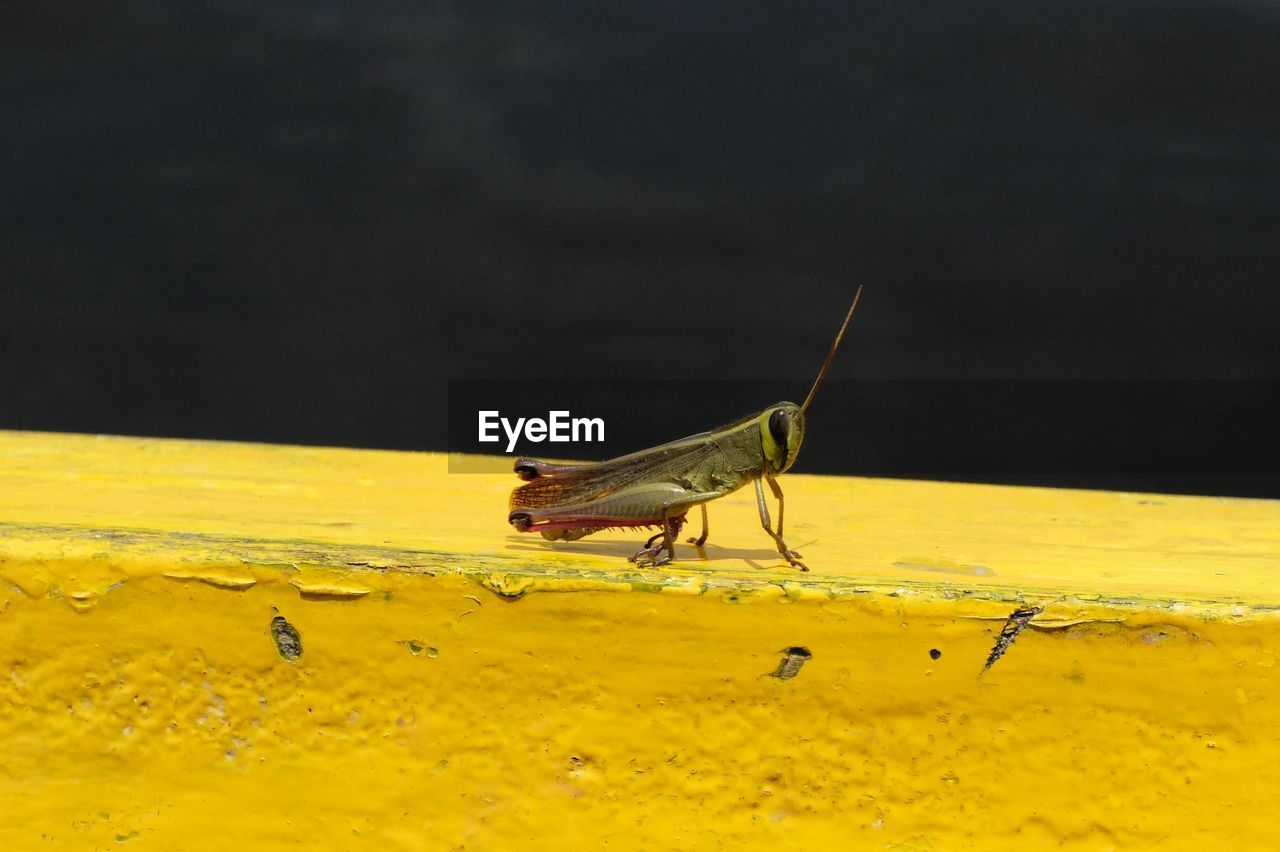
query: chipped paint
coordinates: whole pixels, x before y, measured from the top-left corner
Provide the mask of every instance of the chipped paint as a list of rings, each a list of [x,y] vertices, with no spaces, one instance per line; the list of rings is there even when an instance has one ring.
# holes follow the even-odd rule
[[[288,662],[296,662],[301,658],[303,651],[300,633],[284,616],[277,614],[271,620],[268,631],[280,657]]]
[[[1033,618],[1043,612],[1043,607],[1024,607],[1016,610],[1009,615],[987,659],[979,676],[984,675],[1009,649],[1023,630],[1028,626]]]
[[[371,590],[369,586],[355,577],[353,572],[343,571],[317,566],[309,566],[298,569],[288,580],[305,596],[340,598],[357,598],[368,594]]]
[[[779,651],[783,656],[777,667],[769,676],[782,680],[789,680],[795,678],[800,672],[805,663],[812,659],[812,653],[806,648],[802,646],[792,646]]]

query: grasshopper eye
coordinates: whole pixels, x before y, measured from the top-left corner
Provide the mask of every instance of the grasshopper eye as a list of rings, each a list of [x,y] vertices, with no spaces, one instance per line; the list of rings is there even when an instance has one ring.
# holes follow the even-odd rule
[[[790,421],[785,409],[775,409],[770,415],[768,421],[768,429],[776,445],[781,448],[786,448],[788,441],[788,435],[790,431]]]
[[[789,469],[799,451],[803,439],[805,422],[803,413],[799,407],[789,402],[782,402],[761,412],[757,420],[763,457],[773,473],[781,473]]]

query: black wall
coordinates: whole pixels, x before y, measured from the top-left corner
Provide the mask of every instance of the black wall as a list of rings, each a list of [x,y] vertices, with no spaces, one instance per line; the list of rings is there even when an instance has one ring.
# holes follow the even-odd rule
[[[654,443],[804,391],[856,283],[868,286],[836,378],[954,380],[952,398],[982,380],[1011,379],[1027,399],[1055,399],[1051,379],[1111,380],[1104,392],[1071,391],[1095,402],[1036,412],[1027,402],[988,409],[1005,427],[957,433],[938,409],[947,391],[872,394],[817,412],[799,469],[1280,496],[1274,445],[1280,297],[1280,5],[1264,2],[834,3],[760,10],[734,3],[643,3],[625,11],[597,3],[193,2],[43,3],[0,9],[0,427],[432,449],[445,448],[448,378],[776,379],[779,391],[762,400],[644,399],[627,418],[637,444]],[[1184,400],[1176,406],[1107,401]]]

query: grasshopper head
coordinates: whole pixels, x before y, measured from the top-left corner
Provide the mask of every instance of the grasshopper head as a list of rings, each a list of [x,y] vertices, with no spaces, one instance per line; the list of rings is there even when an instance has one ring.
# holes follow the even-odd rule
[[[761,415],[758,422],[761,436],[761,442],[766,464],[772,473],[782,473],[791,467],[797,457],[804,435],[804,414],[800,406],[793,403],[784,401],[768,408]]]

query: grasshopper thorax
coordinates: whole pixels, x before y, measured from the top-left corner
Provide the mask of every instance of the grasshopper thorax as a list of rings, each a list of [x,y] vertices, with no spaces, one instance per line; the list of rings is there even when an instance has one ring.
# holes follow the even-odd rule
[[[797,456],[804,437],[804,414],[800,406],[793,403],[784,401],[768,408],[760,416],[758,421],[762,448],[766,466],[771,473],[783,473],[791,467]]]

